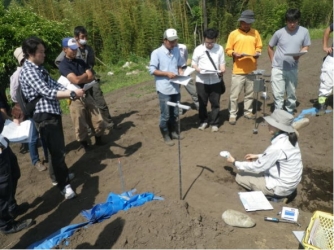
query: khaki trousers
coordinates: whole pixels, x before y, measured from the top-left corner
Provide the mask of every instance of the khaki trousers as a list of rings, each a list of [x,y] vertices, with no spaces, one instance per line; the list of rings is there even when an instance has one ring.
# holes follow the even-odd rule
[[[239,172],[236,176],[236,182],[243,187],[249,190],[257,191],[261,191],[265,194],[264,195],[274,196],[274,190],[271,190],[266,187],[266,183],[265,178],[263,174],[259,174],[246,172]]]
[[[231,88],[229,105],[229,109],[230,117],[237,117],[238,109],[238,99],[241,92],[244,88],[244,115],[248,115],[248,114],[252,113],[253,108],[252,103],[253,105],[253,97],[254,91],[253,86],[253,82],[255,79],[255,75],[246,75],[248,74],[242,75],[232,74]]]
[[[70,107],[70,113],[71,117],[74,127],[76,138],[79,141],[83,141],[87,140],[88,136],[88,127],[92,128],[96,136],[102,136],[105,129],[105,125],[99,110],[95,104],[94,100],[90,95],[86,95],[86,97],[71,101]]]

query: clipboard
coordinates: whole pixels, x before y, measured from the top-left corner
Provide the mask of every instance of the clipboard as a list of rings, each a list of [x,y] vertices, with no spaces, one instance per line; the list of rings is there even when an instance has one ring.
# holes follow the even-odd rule
[[[286,53],[283,55],[288,56],[301,56],[307,53],[307,51],[300,51],[302,52],[292,53]]]

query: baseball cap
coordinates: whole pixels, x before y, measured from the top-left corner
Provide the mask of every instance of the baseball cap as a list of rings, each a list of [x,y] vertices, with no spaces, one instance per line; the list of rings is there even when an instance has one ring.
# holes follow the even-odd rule
[[[14,52],[14,56],[17,60],[20,65],[22,63],[20,62],[24,59],[23,50],[22,52],[22,47],[17,47],[19,48],[16,48]]]
[[[171,28],[172,29],[169,29],[165,30],[163,38],[168,40],[170,41],[174,41],[174,40],[178,39],[177,32],[176,30]]]
[[[75,39],[71,37],[66,37],[68,38],[63,38],[62,41],[62,47],[68,47],[73,50],[79,49],[78,48],[78,44],[77,44]]]
[[[242,12],[240,18],[239,17],[238,21],[243,21],[249,24],[254,22],[255,20],[255,16],[253,11],[251,10],[246,10]]]

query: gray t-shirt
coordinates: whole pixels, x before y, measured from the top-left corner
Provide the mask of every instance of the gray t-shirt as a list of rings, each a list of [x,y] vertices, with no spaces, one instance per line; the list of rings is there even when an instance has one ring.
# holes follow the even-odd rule
[[[275,32],[269,43],[269,47],[276,47],[272,63],[272,67],[281,69],[282,70],[289,70],[298,68],[298,61],[294,60],[293,56],[286,56],[283,54],[290,53],[296,53],[300,51],[302,47],[311,45],[310,35],[307,29],[299,25],[292,33],[288,31],[286,27],[280,29]]]

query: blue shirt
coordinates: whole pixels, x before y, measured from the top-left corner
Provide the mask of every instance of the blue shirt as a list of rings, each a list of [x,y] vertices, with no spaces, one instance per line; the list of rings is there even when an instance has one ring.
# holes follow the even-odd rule
[[[156,70],[175,73],[174,74],[178,75],[178,68],[182,66],[183,62],[178,47],[174,47],[172,50],[168,50],[163,44],[162,46],[156,49],[152,52],[151,57],[149,69],[149,72],[152,76],[154,72]],[[156,88],[157,91],[165,95],[179,94],[179,84],[174,83],[166,76],[155,76]]]

